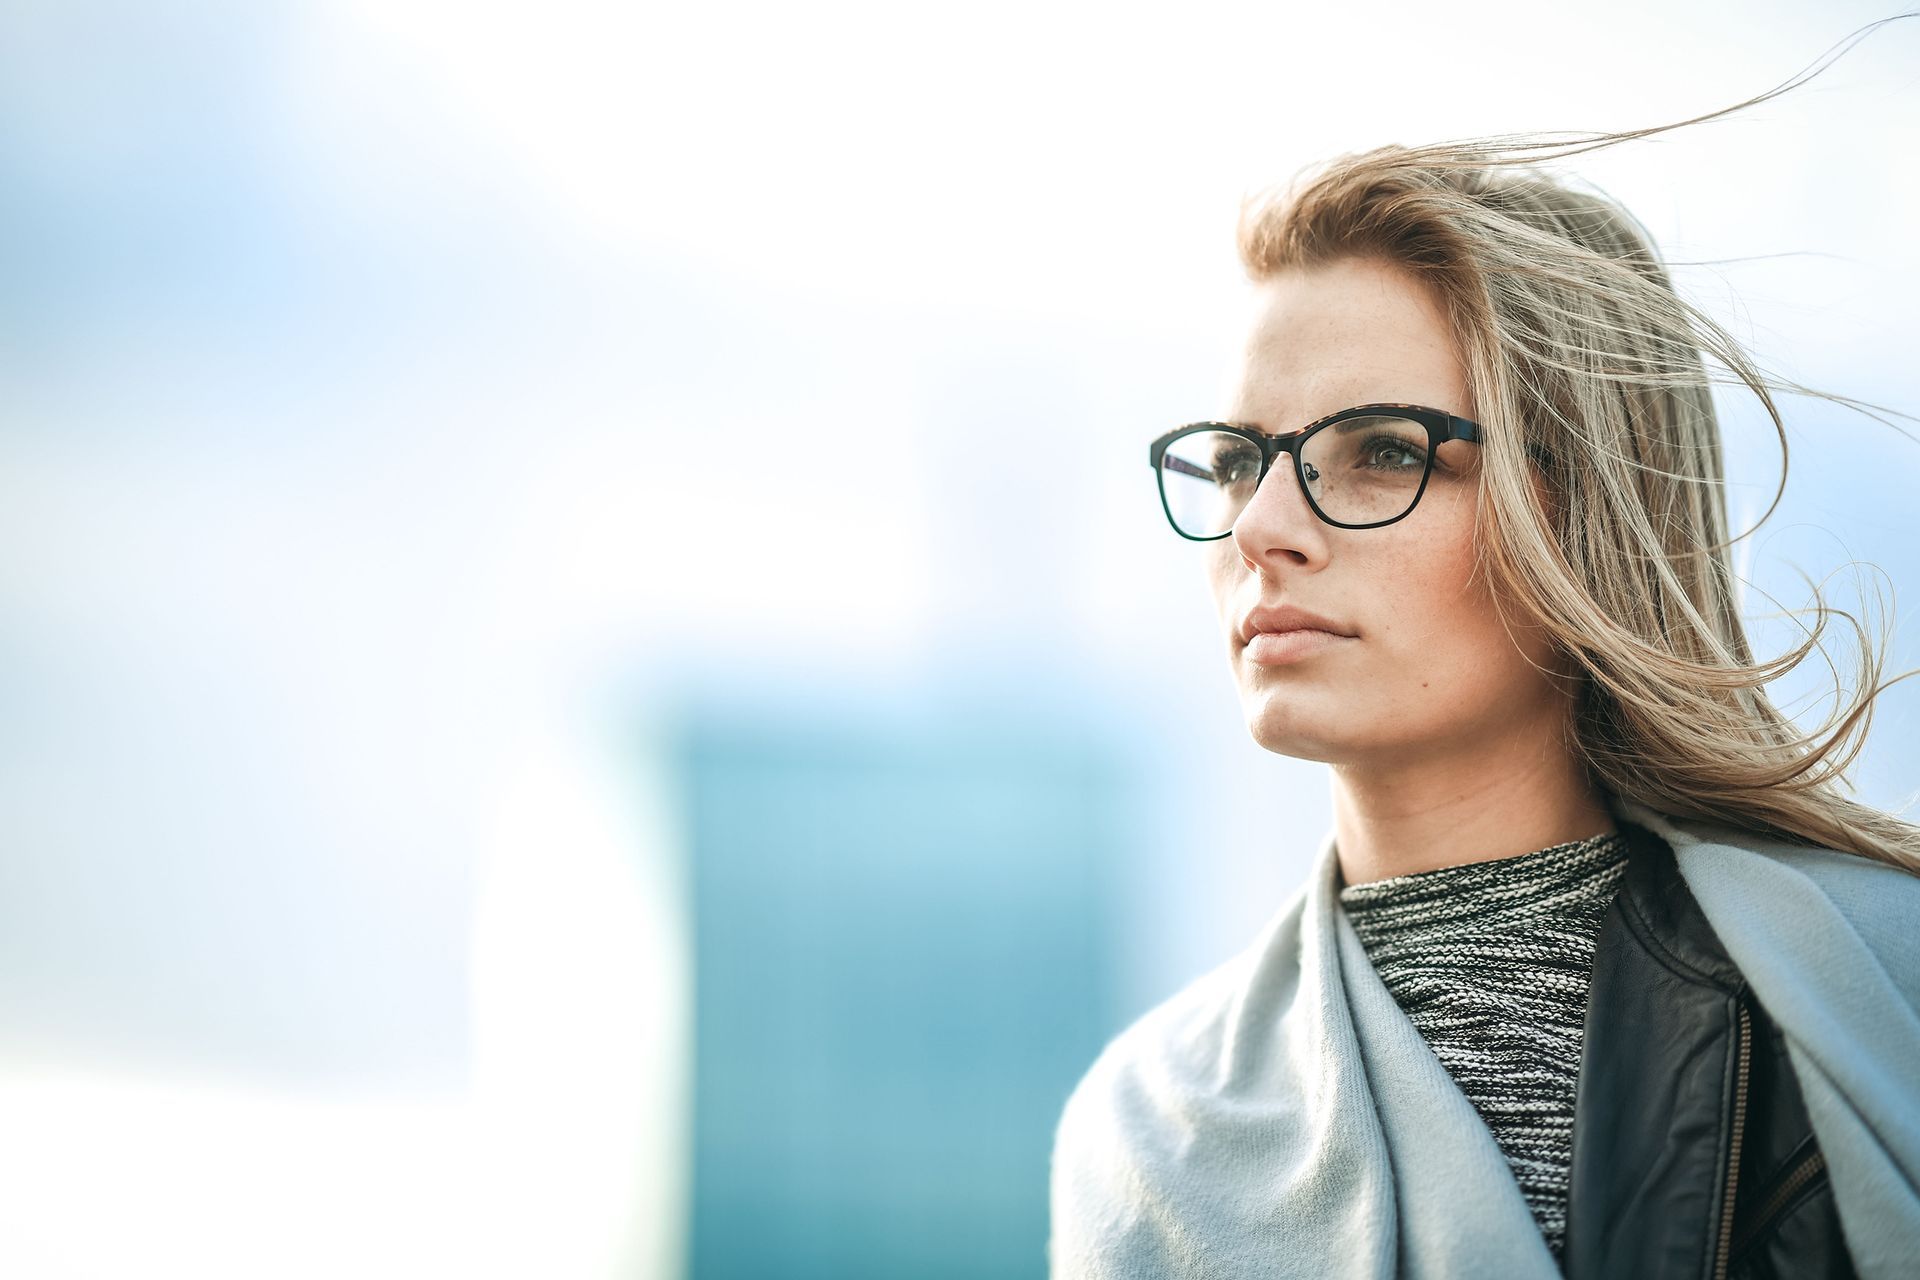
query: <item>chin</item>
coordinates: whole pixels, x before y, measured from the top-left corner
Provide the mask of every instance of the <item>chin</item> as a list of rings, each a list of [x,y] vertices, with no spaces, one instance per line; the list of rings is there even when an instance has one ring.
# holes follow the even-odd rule
[[[1327,739],[1323,734],[1311,733],[1298,723],[1299,717],[1297,711],[1290,710],[1284,714],[1276,714],[1266,708],[1251,708],[1247,717],[1247,727],[1253,740],[1266,751],[1291,758],[1331,763],[1342,757],[1344,744]]]

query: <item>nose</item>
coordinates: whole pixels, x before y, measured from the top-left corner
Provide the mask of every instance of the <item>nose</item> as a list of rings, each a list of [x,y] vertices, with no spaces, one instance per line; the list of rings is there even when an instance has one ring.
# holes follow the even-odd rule
[[[1330,528],[1315,514],[1301,488],[1292,457],[1284,454],[1278,456],[1233,525],[1232,537],[1245,563],[1257,572],[1284,562],[1298,566],[1324,560],[1327,552],[1326,534]]]

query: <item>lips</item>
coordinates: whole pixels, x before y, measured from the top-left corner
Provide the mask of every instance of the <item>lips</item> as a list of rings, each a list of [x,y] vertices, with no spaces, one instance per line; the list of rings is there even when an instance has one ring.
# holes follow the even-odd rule
[[[1254,609],[1244,616],[1239,627],[1239,635],[1243,644],[1248,643],[1258,634],[1306,630],[1324,631],[1339,636],[1352,638],[1354,634],[1350,628],[1342,624],[1294,605],[1265,606]]]

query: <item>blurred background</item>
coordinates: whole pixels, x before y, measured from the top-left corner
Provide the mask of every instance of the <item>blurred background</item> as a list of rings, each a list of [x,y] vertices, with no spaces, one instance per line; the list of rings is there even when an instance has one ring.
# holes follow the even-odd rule
[[[439,0],[2,0],[0,50],[0,1271],[9,1276],[1042,1277],[1051,1129],[1071,1088],[1111,1034],[1252,939],[1298,883],[1331,817],[1324,767],[1267,756],[1246,735],[1196,548],[1165,527],[1143,451],[1168,426],[1221,414],[1247,295],[1232,248],[1240,196],[1335,152],[1491,131],[1635,128],[1709,112],[1784,81],[1887,7],[1634,0],[1585,13],[1519,3],[1082,5],[444,3]],[[1787,377],[1914,414],[1920,22],[1883,27],[1807,87],[1736,117],[1568,162],[1652,228],[1684,289]],[[1809,581],[1894,634],[1888,673],[1919,665],[1920,443],[1868,418],[1794,398],[1786,501],[1739,553],[1758,648],[1784,648]],[[1896,809],[1913,800],[1920,688],[1888,691],[1853,776],[1861,800]],[[1772,496],[1780,449],[1749,397],[1722,395],[1736,527],[1749,528]],[[1775,688],[1809,726],[1832,704],[1817,657]]]

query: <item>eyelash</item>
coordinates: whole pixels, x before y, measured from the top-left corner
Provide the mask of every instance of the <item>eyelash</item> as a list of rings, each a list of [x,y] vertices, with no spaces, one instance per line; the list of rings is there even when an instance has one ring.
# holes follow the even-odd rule
[[[1426,457],[1425,451],[1394,436],[1384,435],[1370,438],[1363,443],[1362,449],[1369,452],[1379,445],[1385,445],[1392,449],[1397,449],[1408,455],[1414,465],[1424,465]],[[1235,458],[1236,464],[1252,463],[1251,457]],[[1436,459],[1434,467],[1438,468],[1441,464]]]
[[[1367,439],[1362,448],[1371,451],[1376,445],[1383,444],[1407,454],[1415,464],[1424,465],[1426,458],[1425,451],[1393,436],[1378,436]],[[1367,456],[1372,456],[1370,452]]]

